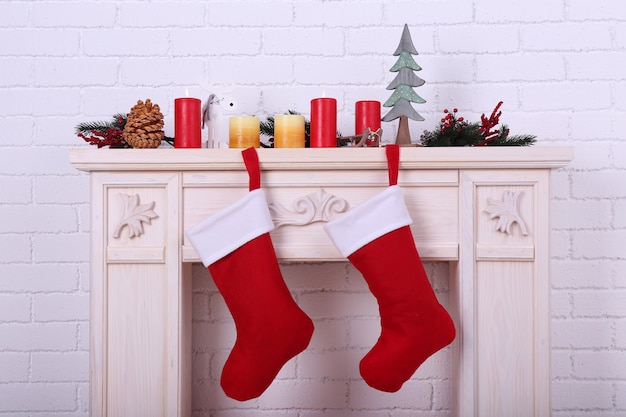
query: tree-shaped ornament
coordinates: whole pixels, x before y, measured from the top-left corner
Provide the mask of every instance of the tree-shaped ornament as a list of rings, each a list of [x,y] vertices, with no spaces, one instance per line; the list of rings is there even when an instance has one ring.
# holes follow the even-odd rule
[[[395,90],[389,98],[382,106],[392,108],[381,120],[387,122],[400,118],[396,139],[396,143],[402,146],[410,146],[411,142],[410,133],[408,125],[408,118],[417,121],[424,121],[425,119],[413,108],[411,103],[425,103],[426,101],[415,92],[413,88],[421,86],[426,82],[417,76],[413,71],[420,71],[421,67],[415,62],[412,55],[419,54],[413,44],[409,30],[408,25],[405,24],[399,45],[393,55],[399,57],[395,64],[390,70],[390,72],[397,72],[395,78],[387,87],[388,90]]]

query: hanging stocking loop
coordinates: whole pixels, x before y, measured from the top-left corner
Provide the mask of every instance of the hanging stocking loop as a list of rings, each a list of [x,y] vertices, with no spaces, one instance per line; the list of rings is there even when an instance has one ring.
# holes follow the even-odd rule
[[[260,188],[260,172],[259,161],[257,153],[255,147],[250,147],[242,151],[242,154],[245,165],[249,175],[249,192]]]
[[[399,145],[395,144],[387,144],[386,147],[386,153],[388,165],[389,184],[390,186],[397,185],[398,178],[399,164]]]

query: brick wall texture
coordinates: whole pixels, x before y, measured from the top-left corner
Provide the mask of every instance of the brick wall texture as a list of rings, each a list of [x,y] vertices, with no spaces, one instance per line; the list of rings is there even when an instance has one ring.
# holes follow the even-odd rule
[[[354,102],[361,99],[387,100],[395,49],[405,23],[409,25],[426,84],[417,91],[427,102],[418,108],[427,121],[410,123],[413,138],[436,126],[444,108],[457,108],[462,116],[475,121],[502,100],[503,120],[514,133],[536,134],[539,145],[574,145],[575,161],[552,174],[552,405],[554,417],[613,417],[626,415],[626,45],[626,3],[622,0],[531,0],[510,2],[495,0],[310,0],[190,1],[0,0],[0,417],[81,416],[88,415],[89,343],[89,177],[68,164],[68,149],[88,146],[73,134],[78,122],[109,119],[114,113],[127,112],[138,99],[152,98],[165,113],[166,134],[173,137],[173,101],[185,93],[205,99],[211,92],[233,105],[219,108],[220,120],[233,113],[265,116],[292,110],[308,114],[310,99],[324,94],[338,98],[338,129],[345,134],[353,134]],[[430,359],[397,395],[365,390],[356,363],[379,334],[376,305],[359,274],[347,262],[310,265],[282,265],[286,280],[298,302],[314,318],[317,330],[309,349],[285,367],[263,397],[242,404],[226,399],[219,389],[219,373],[234,337],[234,326],[221,297],[202,266],[194,266],[193,417],[277,416],[282,417],[343,416],[451,416],[449,351],[443,350]],[[439,297],[445,305],[448,292],[447,263],[433,263],[426,266]],[[386,141],[395,137],[395,123],[384,125]],[[223,122],[216,135],[225,141]]]

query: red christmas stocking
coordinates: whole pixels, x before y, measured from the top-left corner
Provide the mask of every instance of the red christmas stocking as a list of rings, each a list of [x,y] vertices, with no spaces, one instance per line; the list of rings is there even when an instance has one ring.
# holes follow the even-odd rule
[[[339,250],[363,275],[378,303],[382,330],[378,341],[360,362],[360,373],[368,385],[381,391],[395,392],[407,381],[427,358],[452,342],[455,336],[454,324],[448,313],[437,300],[423,267],[409,226],[412,222],[397,182],[399,158],[399,146],[387,145],[386,149],[389,168],[389,188],[356,207],[341,217],[326,224],[325,229]]]
[[[258,158],[255,148],[247,148],[242,154],[250,176],[250,193],[240,200],[220,211],[185,233],[189,240],[210,272],[233,317],[237,333],[236,341],[224,366],[221,376],[221,385],[226,395],[236,400],[243,401],[258,397],[266,390],[284,364],[307,347],[312,335],[314,326],[311,320],[296,304],[284,282],[269,233],[274,227],[264,193],[260,186],[260,176]]]

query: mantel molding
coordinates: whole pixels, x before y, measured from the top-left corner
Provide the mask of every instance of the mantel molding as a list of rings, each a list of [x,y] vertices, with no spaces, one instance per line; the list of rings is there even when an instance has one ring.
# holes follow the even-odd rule
[[[241,160],[241,149],[71,149],[70,154],[70,162],[78,169],[85,171],[198,171],[245,170]],[[401,149],[400,169],[470,169],[559,168],[568,164],[573,159],[573,147],[536,146],[534,147],[447,147],[443,148],[407,147]],[[353,170],[386,169],[384,148],[329,148],[281,149],[259,148],[258,153],[262,170]]]

